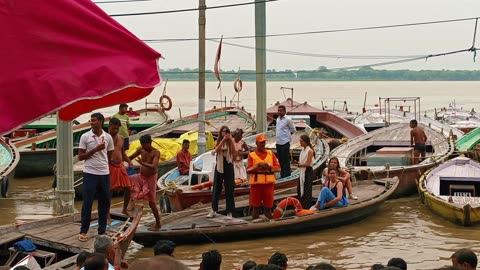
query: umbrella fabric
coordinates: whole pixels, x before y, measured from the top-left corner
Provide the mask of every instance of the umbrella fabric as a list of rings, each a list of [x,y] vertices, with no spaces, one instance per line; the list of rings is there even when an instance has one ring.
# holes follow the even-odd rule
[[[5,134],[29,122],[60,109],[59,115],[62,120],[72,120],[81,114],[90,112],[95,109],[110,106],[124,102],[130,102],[147,96],[161,81],[157,61],[161,55],[149,47],[103,11],[90,0],[39,0],[17,1],[0,0],[0,20],[2,41],[0,48],[0,89],[1,93],[0,104],[0,134]]]

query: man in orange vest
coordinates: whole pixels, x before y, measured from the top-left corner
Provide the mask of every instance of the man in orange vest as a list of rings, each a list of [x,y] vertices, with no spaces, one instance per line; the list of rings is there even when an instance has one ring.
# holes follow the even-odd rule
[[[271,208],[273,207],[274,197],[274,185],[276,181],[275,174],[273,173],[280,171],[280,165],[278,159],[271,150],[267,150],[265,147],[267,139],[263,133],[256,136],[256,143],[257,147],[255,151],[249,153],[247,172],[250,176],[249,182],[250,186],[250,205],[253,209],[252,216],[253,220],[258,219],[259,215],[259,209],[263,204],[265,216],[270,219],[272,219],[272,215]]]

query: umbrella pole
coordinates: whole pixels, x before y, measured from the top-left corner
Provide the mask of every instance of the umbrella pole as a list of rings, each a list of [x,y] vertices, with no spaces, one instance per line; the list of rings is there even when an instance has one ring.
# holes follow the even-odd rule
[[[73,142],[72,121],[61,121],[57,113],[57,149],[56,153],[57,167],[57,199],[55,205],[55,211],[57,215],[61,215],[65,214],[74,213],[74,200],[73,177]]]

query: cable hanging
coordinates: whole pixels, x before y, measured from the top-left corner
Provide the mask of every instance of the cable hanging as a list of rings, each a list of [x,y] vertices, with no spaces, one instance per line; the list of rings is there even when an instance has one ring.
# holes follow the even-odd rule
[[[269,38],[273,37],[296,36],[304,35],[321,34],[332,33],[347,32],[358,31],[373,30],[393,28],[406,27],[425,25],[439,24],[448,23],[460,22],[465,21],[478,20],[480,17],[471,17],[469,18],[465,18],[446,20],[419,22],[400,24],[389,25],[375,26],[366,27],[350,28],[339,29],[325,30],[309,31],[301,32],[283,33],[275,34],[259,35],[237,36],[223,37],[223,40],[238,39],[252,39],[258,37],[264,37]],[[144,42],[173,42],[194,41],[198,41],[198,38],[164,38],[162,39],[145,39]],[[214,38],[207,38],[207,40],[219,40],[220,38],[219,36]]]
[[[152,1],[150,0],[112,0],[110,1],[96,1],[93,3],[98,4],[102,4],[119,3],[124,3],[137,2],[141,2]]]
[[[134,16],[150,15],[161,14],[170,14],[174,13],[187,12],[198,11],[201,9],[197,8],[189,8],[187,9],[172,10],[166,11],[158,11],[148,12],[132,13],[114,14],[110,14],[111,17],[115,17]],[[272,2],[281,1],[279,0],[261,0],[259,1],[251,2],[247,2],[232,4],[213,6],[206,7],[205,9],[213,9],[228,8],[255,4]]]
[[[475,63],[476,61],[476,50],[475,46],[476,40],[477,27],[478,23],[478,17],[475,21],[475,25],[473,37],[472,46],[470,50],[471,51],[474,53],[473,60]]]
[[[270,74],[282,74],[311,73],[330,72],[348,70],[358,69],[368,67],[372,67],[383,66],[387,65],[404,63],[422,60],[426,60],[437,57],[450,55],[467,52],[475,51],[477,49],[475,48],[466,49],[453,51],[435,54],[425,55],[427,56],[416,57],[408,59],[404,59],[393,61],[382,62],[370,64],[351,66],[335,68],[332,68],[324,70],[308,70],[286,71],[264,72],[248,72],[240,73],[243,75]],[[200,71],[162,71],[162,74],[200,74]],[[231,72],[223,71],[222,74],[233,75],[239,74],[238,72]],[[205,71],[205,74],[213,73],[213,71]]]

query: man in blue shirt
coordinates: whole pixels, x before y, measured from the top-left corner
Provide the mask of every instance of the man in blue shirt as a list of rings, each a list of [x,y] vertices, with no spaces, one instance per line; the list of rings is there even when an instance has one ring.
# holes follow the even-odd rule
[[[281,178],[287,177],[291,175],[290,158],[290,147],[291,135],[296,132],[296,130],[293,122],[286,114],[286,107],[283,105],[278,105],[278,111],[279,115],[276,120],[276,143],[277,155],[281,168]]]

